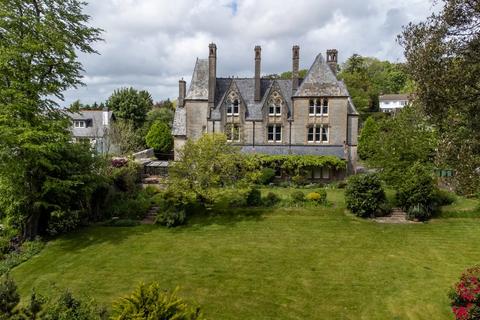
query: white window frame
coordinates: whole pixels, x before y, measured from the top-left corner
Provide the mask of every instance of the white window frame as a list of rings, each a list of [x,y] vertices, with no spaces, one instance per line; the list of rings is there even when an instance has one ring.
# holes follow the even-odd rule
[[[282,110],[282,106],[277,104],[270,104],[269,107],[269,116],[281,116]],[[271,111],[272,107],[273,109],[273,114]]]
[[[307,127],[307,143],[311,144],[320,143],[328,143],[329,141],[329,127],[324,125],[313,125]],[[323,139],[324,129],[326,130],[326,140]],[[309,140],[311,133],[313,140]],[[312,130],[312,133],[309,132]]]
[[[283,138],[282,125],[278,124],[269,124],[267,127],[267,141],[271,143],[277,143],[282,142]],[[270,132],[269,133],[270,128],[274,128],[272,130],[273,141],[269,138]],[[276,138],[278,133],[280,133],[280,138],[278,141]]]
[[[322,116],[328,116],[329,106],[328,102],[329,102],[328,98],[316,98],[314,99],[310,99],[309,102],[309,116],[313,117]],[[328,111],[324,113],[324,108],[326,107]],[[313,108],[313,113],[311,112],[311,108]],[[325,100],[327,104],[325,106]],[[312,104],[313,101],[313,106]]]
[[[239,116],[240,104],[238,100],[234,100],[228,105],[227,106],[227,115],[232,116]],[[236,111],[235,113],[235,108],[237,109]]]
[[[227,137],[227,141],[230,142],[239,142],[241,141],[240,126],[237,124],[232,123],[228,123],[226,126],[225,131]],[[236,140],[232,139],[235,137],[234,132],[236,127],[238,131],[238,139]],[[228,132],[229,134],[226,133]]]
[[[86,121],[82,120],[74,120],[74,127],[77,128],[86,128]]]

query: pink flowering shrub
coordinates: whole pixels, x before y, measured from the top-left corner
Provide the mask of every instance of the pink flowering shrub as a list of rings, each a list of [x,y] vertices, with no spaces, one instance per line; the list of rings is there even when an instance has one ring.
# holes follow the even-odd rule
[[[476,266],[465,271],[462,275],[459,282],[454,287],[450,294],[452,311],[453,311],[456,320],[480,320],[480,266]]]

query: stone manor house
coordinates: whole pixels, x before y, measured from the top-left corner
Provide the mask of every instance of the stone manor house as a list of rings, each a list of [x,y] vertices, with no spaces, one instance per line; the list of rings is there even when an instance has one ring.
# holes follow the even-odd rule
[[[347,160],[347,169],[350,173],[355,171],[357,155],[358,113],[354,106],[344,83],[336,78],[338,51],[333,49],[326,52],[326,59],[319,53],[304,79],[299,78],[299,64],[300,50],[298,46],[292,46],[292,79],[269,79],[261,77],[261,48],[257,45],[254,50],[255,71],[253,78],[225,78],[217,77],[217,47],[212,42],[209,46],[209,59],[197,59],[188,91],[184,80],[179,80],[179,97],[174,120],[172,132],[174,139],[175,156],[178,160],[178,151],[188,139],[196,139],[205,133],[223,132],[232,143],[240,146],[243,152],[268,154],[331,155]],[[312,173],[312,178],[329,179],[344,177],[345,172],[337,172],[329,169]]]

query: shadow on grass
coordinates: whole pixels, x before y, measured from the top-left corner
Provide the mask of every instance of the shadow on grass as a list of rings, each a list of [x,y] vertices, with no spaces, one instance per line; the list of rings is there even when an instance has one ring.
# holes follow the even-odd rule
[[[133,237],[140,236],[151,232],[161,226],[151,225],[142,225],[131,227],[125,227],[97,226],[94,225],[80,229],[79,230],[57,238],[56,240],[62,249],[72,251],[76,251],[83,250],[91,246],[94,246],[102,244],[120,244],[128,240]]]
[[[193,229],[197,230],[206,227],[214,225],[232,227],[241,222],[250,221],[259,222],[264,220],[264,215],[275,209],[263,207],[259,207],[257,208],[238,208],[226,210],[219,210],[213,211],[207,210],[192,216],[189,220],[188,224],[178,229],[183,230]]]

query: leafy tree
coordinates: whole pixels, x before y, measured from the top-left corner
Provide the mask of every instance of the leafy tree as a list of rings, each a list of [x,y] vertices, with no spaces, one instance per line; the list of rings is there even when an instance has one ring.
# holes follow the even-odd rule
[[[158,283],[152,283],[147,285],[142,283],[130,296],[121,299],[114,303],[114,312],[111,319],[116,320],[138,319],[153,320],[161,319],[168,320],[172,319],[181,320],[187,320],[202,319],[199,307],[191,307],[182,299],[177,296],[177,290],[171,293],[161,290]]]
[[[173,147],[173,138],[170,127],[166,124],[157,120],[150,128],[148,133],[146,137],[146,142],[148,146],[152,148],[157,152],[167,153],[171,151]]]
[[[114,92],[108,99],[106,103],[107,107],[111,110],[114,111],[117,118],[129,121],[133,123],[135,129],[141,128],[147,119],[147,114],[154,104],[151,95],[146,91],[137,91],[136,89],[129,87],[131,88],[122,88],[114,91]]]
[[[428,120],[416,106],[410,106],[404,108],[393,117],[382,120],[378,122],[379,128],[373,128],[369,125],[368,130],[366,135],[362,134],[358,144],[363,156],[367,155],[366,161],[368,165],[382,169],[381,174],[383,179],[388,183],[394,186],[399,186],[403,180],[403,176],[412,165],[418,162],[433,169],[434,163],[435,151],[438,143],[436,130],[429,125]]]
[[[380,94],[393,93],[398,93],[406,91],[408,82],[408,78],[405,72],[402,64],[398,64],[387,61],[381,61],[375,58],[367,57],[363,57],[357,54],[353,54],[343,65],[338,77],[344,80],[354,103],[358,110],[362,113],[374,112],[378,111],[379,105],[378,97]]]
[[[377,140],[380,136],[381,132],[379,123],[372,117],[369,117],[365,122],[361,131],[361,133],[358,139],[358,155],[361,159],[365,160],[374,156],[377,151],[378,146],[379,142]]]
[[[68,291],[63,292],[57,300],[50,303],[46,306],[42,313],[42,319],[47,320],[97,320],[106,319],[106,311],[103,307],[98,307],[92,300],[75,298],[71,292],[67,290]]]
[[[425,21],[415,24],[411,23],[405,27],[399,39],[405,50],[405,56],[407,60],[406,67],[408,74],[415,82],[417,102],[430,118],[440,134],[440,142],[437,160],[440,166],[449,167],[456,170],[454,187],[461,193],[476,193],[480,188],[480,181],[477,168],[480,168],[480,114],[478,110],[478,103],[480,95],[480,26],[478,22],[480,18],[480,7],[477,0],[443,0],[438,2],[444,5],[441,11],[433,14]]]
[[[37,233],[40,218],[59,202],[50,202],[44,197],[62,186],[66,187],[66,192],[74,199],[76,186],[81,185],[73,171],[63,172],[63,155],[71,149],[70,121],[57,106],[52,97],[62,99],[64,90],[81,85],[82,66],[77,60],[77,53],[95,53],[90,44],[98,40],[101,30],[87,26],[89,17],[82,12],[85,3],[75,0],[55,0],[45,1],[23,0],[0,1],[0,35],[2,39],[0,43],[0,178],[0,211],[12,218],[24,232],[24,237],[32,237]]]
[[[124,155],[140,151],[145,147],[145,142],[143,132],[143,130],[135,130],[134,124],[131,121],[120,119],[113,122],[110,127],[108,133],[108,137],[111,142],[117,149],[112,153],[119,153],[120,155]]]
[[[196,141],[188,140],[182,150],[179,150],[179,156],[180,160],[174,163],[169,171],[170,184],[178,190],[188,190],[194,193],[200,200],[204,200],[208,198],[208,189],[231,186],[243,178],[244,174],[242,164],[242,156],[239,149],[227,143],[226,135],[220,134],[206,134]]]
[[[279,76],[280,79],[291,79],[292,77],[292,71],[288,71],[281,73]],[[305,78],[306,75],[308,71],[307,69],[302,69],[300,70],[299,71],[299,78]]]
[[[168,125],[171,129],[174,117],[174,113],[173,109],[167,108],[155,108],[148,112],[147,117],[146,125],[147,125],[149,129],[155,122],[159,121],[163,123]]]

